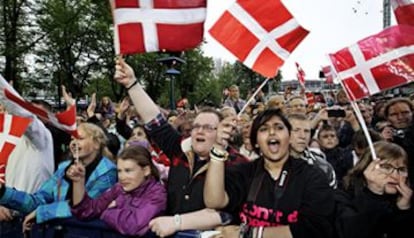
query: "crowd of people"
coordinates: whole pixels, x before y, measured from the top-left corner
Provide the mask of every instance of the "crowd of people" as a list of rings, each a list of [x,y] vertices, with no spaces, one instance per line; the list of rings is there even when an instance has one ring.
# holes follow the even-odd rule
[[[128,95],[119,103],[113,103],[109,97],[103,97],[99,104],[93,94],[86,112],[80,112],[77,119],[79,136],[72,138],[27,112],[18,110],[4,98],[0,98],[6,112],[34,119],[8,160],[5,183],[0,185],[0,237],[23,237],[23,233],[30,233],[33,223],[46,223],[53,220],[71,217],[81,220],[99,219],[112,229],[123,235],[145,237],[150,234],[160,237],[198,237],[209,230],[211,237],[233,237],[254,238],[283,237],[384,238],[411,237],[414,233],[413,185],[414,181],[414,105],[411,98],[400,97],[387,101],[373,99],[357,102],[373,142],[372,151],[344,91],[340,90],[333,95],[331,101],[309,105],[303,94],[265,96],[262,92],[249,105],[242,99],[237,85],[232,85],[220,108],[200,107],[195,110],[181,108],[177,111],[164,110],[155,103],[140,84],[132,68],[121,58],[117,60],[114,80],[126,88]],[[62,92],[66,102],[73,100],[63,87]]]

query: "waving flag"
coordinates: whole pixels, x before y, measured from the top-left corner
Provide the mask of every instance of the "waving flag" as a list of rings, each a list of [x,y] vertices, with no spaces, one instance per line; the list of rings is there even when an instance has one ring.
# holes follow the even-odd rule
[[[6,100],[9,100],[21,107],[52,124],[54,126],[67,132],[73,136],[78,137],[77,131],[76,118],[76,108],[75,104],[72,105],[64,111],[54,114],[47,110],[40,108],[25,100],[10,86],[4,78],[0,74],[0,93],[4,96]]]
[[[5,172],[7,164],[8,159],[15,147],[21,139],[22,136],[33,119],[21,117],[8,114],[0,114],[0,183],[5,183]]]
[[[333,84],[334,82],[334,73],[332,67],[328,65],[329,66],[326,66],[322,67],[322,71],[324,75],[324,76],[326,79],[326,83],[329,84]]]
[[[414,26],[414,1],[412,0],[391,0],[391,4],[393,8],[396,19],[399,25],[400,24],[410,25]]]
[[[355,100],[369,96],[385,90],[409,83],[414,80],[414,27],[403,25],[398,25],[386,29],[378,34],[366,38],[360,41],[356,44],[329,55],[333,65],[338,73],[338,77],[342,80],[344,86],[351,98],[351,100]]]
[[[297,77],[303,89],[304,87],[305,89],[305,73],[301,66],[296,62],[295,63],[297,70]]]
[[[310,92],[305,92],[305,96],[306,102],[307,105],[311,106],[315,104],[315,97],[314,93]]]
[[[209,31],[212,36],[236,57],[248,67],[261,74],[266,77],[274,77],[278,71],[290,54],[306,36],[309,32],[300,26],[291,14],[279,0],[239,0],[227,9],[224,13],[212,27]]]
[[[206,0],[176,0],[172,1],[158,0],[110,0],[113,14],[115,41],[115,49],[117,54],[126,54],[150,52],[154,52],[163,50],[170,51],[182,51],[188,49],[194,48],[200,44],[203,39],[204,23],[206,16]]]

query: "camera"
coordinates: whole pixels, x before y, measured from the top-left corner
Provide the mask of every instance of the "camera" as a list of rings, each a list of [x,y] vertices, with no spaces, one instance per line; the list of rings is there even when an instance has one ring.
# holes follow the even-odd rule
[[[393,132],[393,137],[404,138],[405,136],[405,131],[401,129],[394,129]]]
[[[345,117],[346,115],[345,111],[342,109],[330,109],[328,110],[327,111],[328,117]]]

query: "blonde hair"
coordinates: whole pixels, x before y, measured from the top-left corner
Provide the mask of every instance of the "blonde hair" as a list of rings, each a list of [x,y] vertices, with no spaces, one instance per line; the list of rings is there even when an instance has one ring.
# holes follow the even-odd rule
[[[106,147],[107,143],[107,137],[103,129],[96,125],[92,123],[86,123],[88,122],[84,123],[81,123],[78,127],[78,129],[82,129],[85,133],[87,136],[91,136],[93,141],[99,144],[100,149],[99,150],[100,153],[102,153]]]

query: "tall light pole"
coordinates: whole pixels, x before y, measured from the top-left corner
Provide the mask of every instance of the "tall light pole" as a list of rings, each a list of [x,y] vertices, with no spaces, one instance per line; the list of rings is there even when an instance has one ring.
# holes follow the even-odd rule
[[[390,0],[383,0],[383,28],[386,28],[390,26],[391,24],[391,11]]]
[[[167,66],[167,69],[165,73],[170,81],[170,91],[169,95],[170,99],[170,110],[174,110],[176,109],[175,102],[175,97],[174,90],[175,92],[174,86],[175,82],[175,76],[179,76],[181,72],[174,68],[180,64],[186,63],[186,61],[178,57],[174,56],[168,56],[170,57],[166,57],[162,58],[156,60],[162,63]]]

